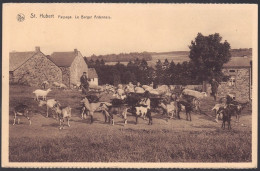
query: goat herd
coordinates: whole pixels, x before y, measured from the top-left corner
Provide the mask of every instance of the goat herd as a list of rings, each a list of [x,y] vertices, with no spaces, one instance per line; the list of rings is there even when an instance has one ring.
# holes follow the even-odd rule
[[[201,100],[207,96],[206,92],[201,92],[185,88],[181,86],[172,86],[162,85],[155,89],[150,85],[136,86],[130,83],[124,86],[120,84],[116,87],[111,85],[99,86],[93,86],[92,89],[98,91],[92,91],[81,100],[82,105],[81,110],[81,118],[84,119],[89,115],[92,124],[94,120],[93,118],[95,112],[100,112],[104,114],[105,122],[108,122],[114,125],[114,114],[120,115],[124,120],[124,124],[127,124],[127,113],[131,113],[136,119],[136,125],[138,122],[138,118],[141,117],[144,119],[148,118],[148,125],[152,125],[152,115],[151,111],[155,111],[158,112],[158,109],[162,109],[164,115],[166,115],[167,120],[173,118],[174,116],[180,119],[179,113],[183,110],[186,114],[186,119],[191,122],[191,111],[197,111],[201,113],[200,104]],[[54,112],[53,117],[59,119],[60,129],[64,128],[64,122],[66,118],[68,126],[70,127],[69,121],[71,117],[71,106],[62,106],[58,100],[54,99],[46,99],[46,97],[51,90],[50,88],[46,90],[37,89],[33,93],[35,94],[35,98],[39,103],[39,107],[46,105],[47,109],[46,114],[47,118],[49,114],[49,109]],[[241,112],[250,102],[243,103],[237,102],[234,96],[228,94],[225,98],[221,98],[218,104],[216,104],[212,109],[216,115],[216,122],[218,122],[218,118],[222,118],[223,121],[222,126],[225,130],[225,123],[228,122],[228,129],[231,129],[230,121],[232,114],[236,116],[238,123]],[[29,106],[21,104],[14,108],[14,120],[13,125],[15,125],[17,117],[19,125],[19,117],[26,117],[31,125],[31,120],[29,116]],[[112,94],[113,94],[109,102],[105,101],[99,101],[104,94]],[[42,100],[38,99],[42,96]],[[64,88],[66,86],[60,86]]]

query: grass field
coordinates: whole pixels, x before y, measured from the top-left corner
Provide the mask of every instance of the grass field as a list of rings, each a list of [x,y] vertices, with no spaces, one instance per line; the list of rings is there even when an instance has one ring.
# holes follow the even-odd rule
[[[104,123],[104,117],[99,113],[95,113],[94,118],[94,123],[90,125],[90,117],[85,120],[81,120],[80,115],[80,106],[79,102],[82,97],[81,92],[74,90],[54,90],[49,94],[47,98],[54,98],[60,101],[62,105],[69,105],[73,108],[72,111],[71,127],[66,126],[64,130],[59,130],[59,125],[57,120],[51,117],[45,118],[46,109],[37,106],[37,102],[33,100],[33,96],[32,92],[36,88],[23,86],[10,86],[9,151],[9,158],[10,162],[251,162],[251,141],[252,137],[251,116],[251,110],[244,109],[241,116],[240,123],[235,123],[235,117],[232,118],[232,130],[225,130],[221,129],[221,122],[218,123],[214,122],[214,114],[210,111],[215,102],[210,97],[202,101],[202,109],[204,114],[200,114],[192,113],[192,122],[186,121],[184,112],[180,114],[182,119],[180,120],[175,119],[167,121],[160,113],[152,113],[153,119],[153,125],[148,125],[147,121],[139,118],[139,124],[135,126],[135,118],[129,114],[128,117],[128,125],[124,126],[123,119],[115,115],[115,126]],[[23,103],[31,106],[31,117],[32,123],[31,127],[26,119],[22,117],[20,125],[12,125],[13,119],[12,108],[19,103]],[[111,96],[105,95],[100,99],[107,102]]]

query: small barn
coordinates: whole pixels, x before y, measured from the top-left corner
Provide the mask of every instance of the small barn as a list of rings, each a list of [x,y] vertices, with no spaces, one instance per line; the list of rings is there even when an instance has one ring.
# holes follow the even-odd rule
[[[10,83],[24,84],[34,86],[39,86],[43,83],[42,82],[46,80],[50,82],[57,81],[61,81],[62,76],[61,78],[62,73],[60,68],[51,61],[40,51],[40,47],[36,47],[35,51],[19,52],[10,52],[9,55],[9,79]]]
[[[221,83],[218,90],[218,96],[221,97],[225,96],[226,94],[230,93],[234,94],[237,100],[240,101],[246,101],[250,100],[252,96],[252,91],[251,93],[252,87],[252,59],[245,56],[246,57],[232,57],[230,61],[227,63],[223,65],[222,73],[225,75],[227,79],[222,82]]]
[[[88,75],[88,67],[86,63],[83,58],[82,54],[76,49],[73,50],[75,51],[65,52],[53,52],[48,58],[60,68],[62,72],[62,78],[61,76],[62,81],[60,81],[66,85],[66,86],[71,87],[74,85],[72,84],[76,84],[80,82],[80,78],[83,72],[86,72]]]
[[[96,71],[95,68],[89,68],[88,71],[88,77],[90,80],[90,82],[89,83],[93,85],[98,85],[98,76]]]

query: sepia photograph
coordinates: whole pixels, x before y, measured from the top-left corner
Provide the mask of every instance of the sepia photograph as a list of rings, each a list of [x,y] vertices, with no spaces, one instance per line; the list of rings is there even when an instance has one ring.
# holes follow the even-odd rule
[[[258,80],[258,33],[258,4],[203,4],[113,3],[6,3],[2,7],[3,11],[2,20],[2,145],[2,167],[39,168],[207,168],[257,168]]]

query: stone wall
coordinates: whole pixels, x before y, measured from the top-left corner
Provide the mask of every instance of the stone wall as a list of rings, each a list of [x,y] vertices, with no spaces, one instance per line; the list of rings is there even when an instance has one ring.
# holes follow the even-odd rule
[[[83,72],[86,72],[88,76],[88,67],[83,58],[83,57],[79,51],[77,51],[78,55],[75,58],[70,68],[70,87],[71,85],[71,84],[75,84],[79,82],[80,82],[80,77],[82,76]]]
[[[46,80],[50,82],[50,83],[55,81],[60,82],[62,77],[60,68],[58,67],[52,62],[42,53],[41,52],[37,52],[34,56],[27,61],[21,66],[15,70],[13,72],[13,77],[11,80],[15,83],[23,84],[27,84],[33,86],[39,86],[43,83],[42,82]]]
[[[228,76],[230,76],[234,78],[234,81],[221,82],[221,83],[218,89],[218,96],[220,97],[224,97],[229,93],[231,93],[235,95],[236,96],[236,100],[241,101],[248,101],[250,98],[250,77],[249,68],[224,68],[223,71],[224,74]],[[233,70],[232,71],[232,72],[229,71]]]
[[[69,87],[70,83],[70,67],[60,67],[60,68],[62,72],[62,81],[61,82],[67,86]]]

